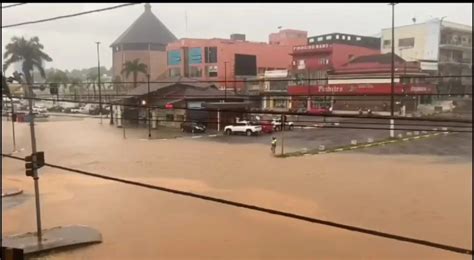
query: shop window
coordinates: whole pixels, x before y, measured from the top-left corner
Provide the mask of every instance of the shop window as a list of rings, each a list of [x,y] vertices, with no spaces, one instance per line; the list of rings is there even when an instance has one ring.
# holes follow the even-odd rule
[[[276,108],[287,108],[287,100],[283,99],[274,99],[273,102],[273,107]]]
[[[206,69],[208,78],[209,77],[217,77],[218,75],[218,73],[217,66],[207,66]]]
[[[170,68],[169,71],[169,77],[171,78],[180,77],[181,75],[181,69],[179,68]]]
[[[193,77],[198,78],[202,77],[202,68],[200,67],[194,66],[190,66],[189,71],[189,77]]]
[[[166,121],[174,121],[174,115],[172,114],[166,114]]]

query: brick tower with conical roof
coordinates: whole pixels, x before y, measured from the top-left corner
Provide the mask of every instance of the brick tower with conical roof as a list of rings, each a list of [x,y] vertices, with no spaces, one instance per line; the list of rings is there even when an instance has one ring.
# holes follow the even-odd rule
[[[148,70],[150,74],[150,80],[157,80],[166,74],[167,64],[166,47],[168,43],[178,40],[173,33],[152,13],[150,4],[146,2],[144,13],[124,32],[110,45],[113,51],[113,72],[114,78],[119,76],[122,81],[133,82],[133,76],[126,77],[125,73],[122,73],[123,64],[128,61],[132,61],[136,59],[148,66]],[[146,74],[138,73],[138,81],[146,81]],[[133,84],[126,84],[131,86]]]

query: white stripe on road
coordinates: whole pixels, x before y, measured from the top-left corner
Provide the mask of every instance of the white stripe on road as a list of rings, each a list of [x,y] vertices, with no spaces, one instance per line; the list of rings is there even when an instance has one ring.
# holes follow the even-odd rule
[[[214,135],[208,135],[208,137],[217,137],[217,134],[212,134]]]
[[[192,138],[195,138],[193,139],[198,138],[202,138],[202,136],[192,136]]]

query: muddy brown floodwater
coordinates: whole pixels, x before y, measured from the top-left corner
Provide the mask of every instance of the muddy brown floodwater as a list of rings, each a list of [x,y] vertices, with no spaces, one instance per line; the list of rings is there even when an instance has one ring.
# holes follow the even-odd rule
[[[472,163],[447,163],[431,156],[387,156],[360,154],[332,154],[281,159],[271,157],[268,145],[242,144],[237,145],[181,139],[148,141],[136,139],[131,131],[127,140],[122,139],[122,130],[109,125],[107,119],[101,126],[96,119],[37,123],[38,146],[45,154],[48,162],[94,172],[243,202],[366,228],[472,249]],[[87,225],[99,229],[103,235],[103,243],[48,255],[46,259],[470,259],[470,257],[441,250],[304,222],[176,195],[84,176],[51,168],[45,167],[40,170],[40,184],[43,222],[44,228],[73,224]],[[24,176],[24,162],[3,158],[3,185],[12,185],[24,189],[24,202],[2,211],[3,236],[35,230],[33,183],[31,179]],[[23,156],[30,151],[28,125],[17,124],[18,147],[26,149],[16,155]],[[3,152],[11,151],[11,124],[4,122],[2,129]]]

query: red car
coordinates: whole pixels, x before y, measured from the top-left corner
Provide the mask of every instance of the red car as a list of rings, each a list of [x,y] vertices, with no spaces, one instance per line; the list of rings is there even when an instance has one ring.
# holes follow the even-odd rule
[[[262,132],[265,133],[272,133],[273,131],[273,126],[271,122],[272,121],[260,121],[260,123],[262,128]]]

